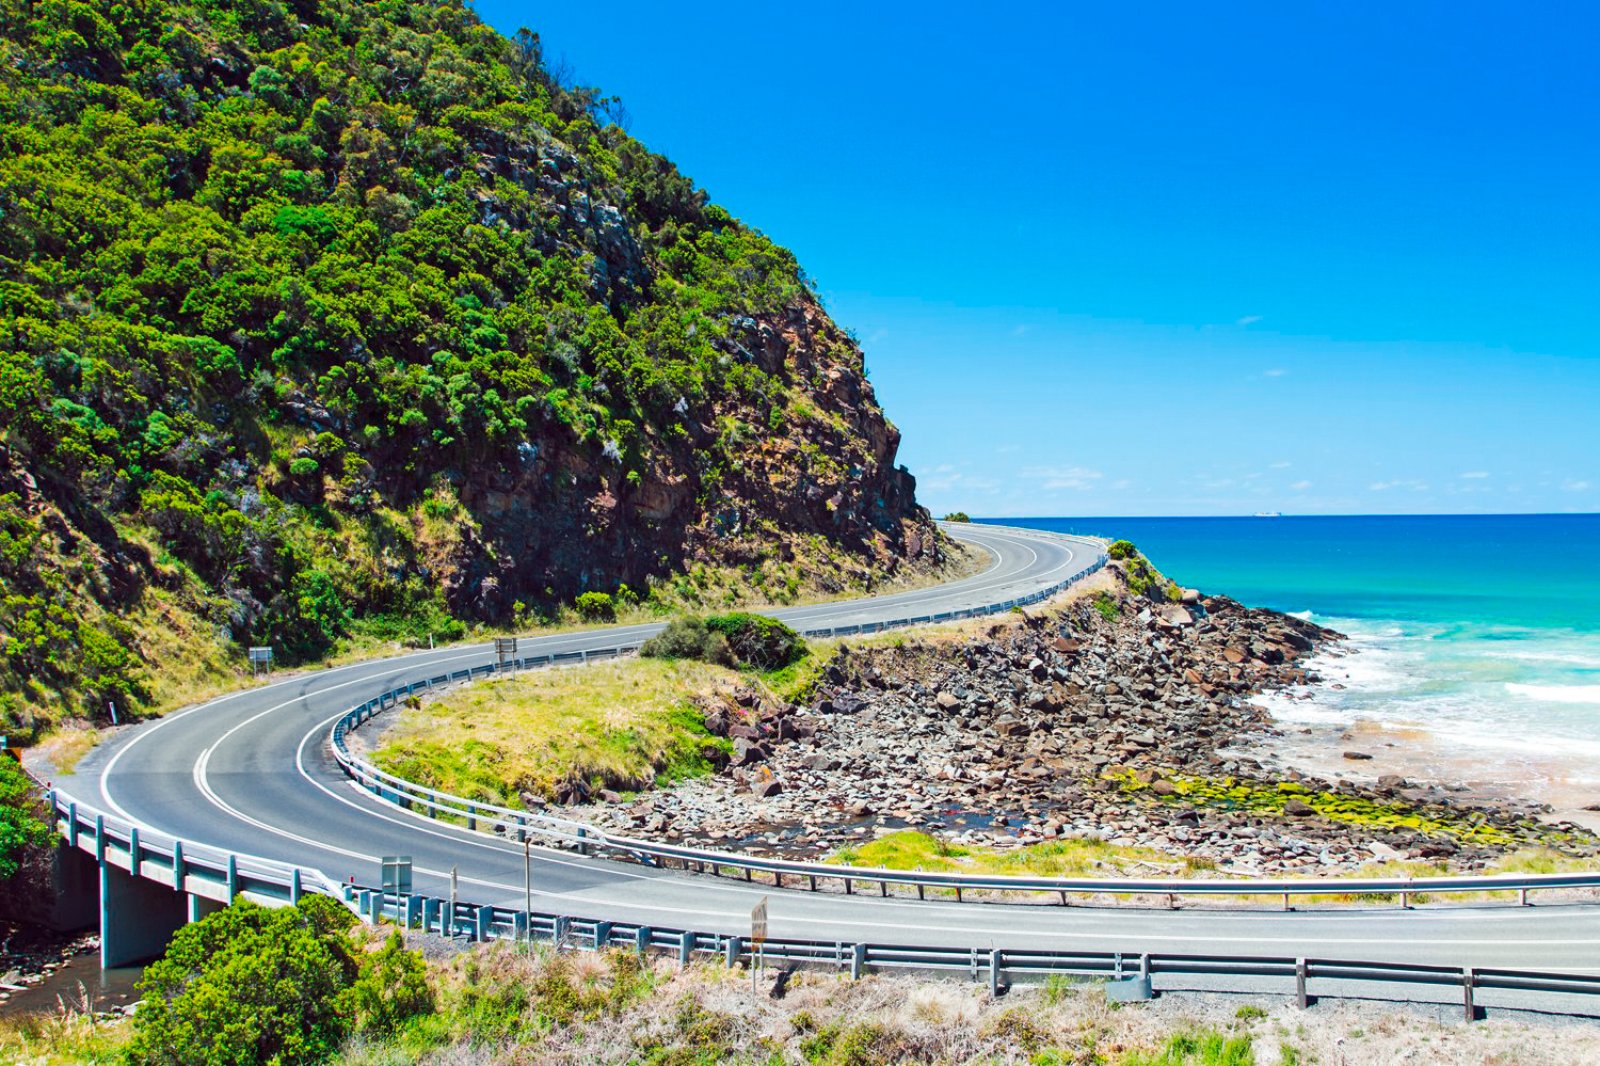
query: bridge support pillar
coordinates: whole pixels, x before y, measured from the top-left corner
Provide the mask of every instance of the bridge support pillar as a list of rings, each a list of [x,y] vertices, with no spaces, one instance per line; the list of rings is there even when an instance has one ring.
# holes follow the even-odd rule
[[[188,920],[189,913],[184,894],[153,881],[137,878],[108,862],[100,865],[100,910],[101,964],[103,968],[114,968],[156,957],[164,951],[172,934]]]
[[[186,897],[187,919],[190,924],[196,922],[227,907],[223,902],[196,895],[191,894]]]

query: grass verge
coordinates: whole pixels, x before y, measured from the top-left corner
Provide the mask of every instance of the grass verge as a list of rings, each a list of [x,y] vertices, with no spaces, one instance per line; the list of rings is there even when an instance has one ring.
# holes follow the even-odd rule
[[[382,735],[372,760],[384,770],[457,795],[515,806],[524,791],[553,799],[562,783],[579,779],[590,786],[628,792],[709,772],[731,748],[726,740],[709,735],[691,699],[697,694],[741,684],[743,677],[730,669],[686,660],[622,659],[581,668],[532,671],[517,677],[478,682],[403,709]]]

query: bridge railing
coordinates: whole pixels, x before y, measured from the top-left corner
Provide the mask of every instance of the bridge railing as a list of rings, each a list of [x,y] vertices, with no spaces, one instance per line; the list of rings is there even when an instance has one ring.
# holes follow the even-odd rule
[[[175,890],[224,902],[242,896],[267,905],[294,904],[309,890],[345,899],[344,887],[319,871],[219,849],[172,836],[123,820],[51,788],[45,794],[59,837],[71,847],[92,855],[99,863],[113,865],[137,877],[167,885]]]

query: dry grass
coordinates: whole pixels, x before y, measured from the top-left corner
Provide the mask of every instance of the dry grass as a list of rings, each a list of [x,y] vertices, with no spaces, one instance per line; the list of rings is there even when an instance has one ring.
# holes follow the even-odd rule
[[[461,795],[513,802],[522,790],[551,797],[559,783],[572,777],[627,791],[708,771],[717,751],[727,750],[726,742],[706,735],[700,713],[689,701],[696,694],[734,686],[743,679],[731,670],[698,662],[630,658],[575,668],[530,671],[514,678],[480,681],[402,710],[382,735],[373,759],[388,771]]]
[[[1266,997],[1167,996],[1147,1005],[1109,1005],[1098,986],[1057,983],[992,999],[982,987],[951,981],[875,976],[854,982],[832,973],[800,972],[790,976],[782,998],[772,998],[776,970],[764,973],[754,989],[747,974],[707,963],[684,970],[659,959],[641,970],[593,955],[525,954],[502,946],[471,951],[448,964],[439,975],[441,1016],[427,1028],[431,1048],[414,1040],[350,1051],[345,1062],[374,1066],[405,1061],[563,1064],[680,1063],[1010,1063],[1198,1066],[1215,1063],[1457,1066],[1485,1063],[1503,1066],[1600,1061],[1600,1025],[1536,1020],[1498,1020],[1470,1025],[1455,1020],[1456,1010],[1328,1003],[1303,1011]],[[1232,1057],[1205,1053],[1208,1041],[1213,1049],[1232,1048]]]
[[[99,1020],[94,1017],[92,996],[80,982],[77,996],[60,998],[57,1009],[52,1012],[0,1019],[0,1066],[65,1066],[69,1064],[117,1063],[122,1061],[121,1049],[131,1033],[128,1023],[123,1019]]]

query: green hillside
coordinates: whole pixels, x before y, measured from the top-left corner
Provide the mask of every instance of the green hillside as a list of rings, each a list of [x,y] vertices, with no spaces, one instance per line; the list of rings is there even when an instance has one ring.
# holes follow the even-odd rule
[[[287,661],[314,661],[353,634],[417,640],[471,623],[526,624],[587,592],[693,599],[729,575],[777,599],[939,565],[942,548],[909,476],[894,466],[898,435],[876,404],[857,344],[828,318],[791,254],[716,206],[687,178],[610,121],[616,102],[552,78],[535,35],[500,36],[457,0],[360,2],[0,0],[0,677],[0,731],[32,735],[57,719],[158,702],[168,672],[225,674],[245,643],[270,642]]]

